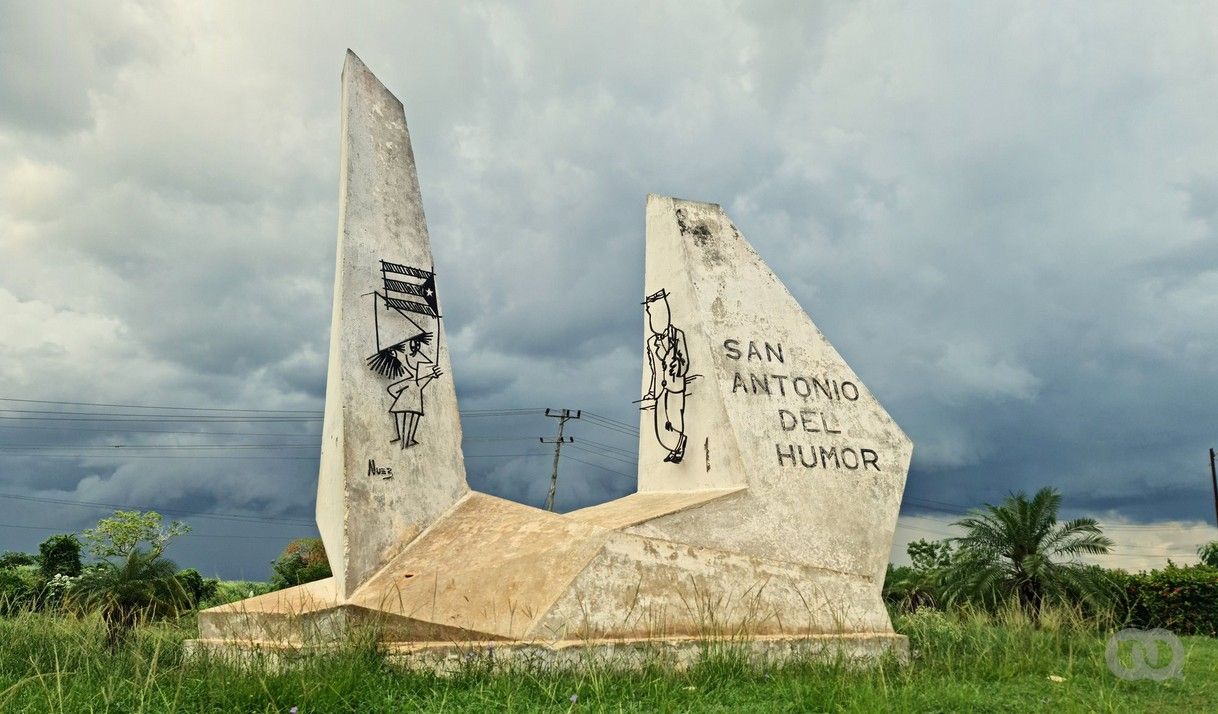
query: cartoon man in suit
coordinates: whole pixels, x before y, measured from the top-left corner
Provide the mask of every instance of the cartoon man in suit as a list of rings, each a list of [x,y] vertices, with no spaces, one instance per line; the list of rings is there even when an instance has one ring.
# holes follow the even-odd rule
[[[685,333],[672,325],[668,294],[664,288],[645,298],[644,304],[649,328],[652,334],[645,340],[651,384],[642,400],[642,409],[653,409],[655,432],[659,443],[669,452],[663,461],[680,464],[684,456],[686,441],[684,418],[687,383],[697,376],[689,374],[689,361]]]

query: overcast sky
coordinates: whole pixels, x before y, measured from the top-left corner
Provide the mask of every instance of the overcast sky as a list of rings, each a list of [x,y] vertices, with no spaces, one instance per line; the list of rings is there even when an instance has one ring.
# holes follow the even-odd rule
[[[339,72],[348,46],[403,100],[412,134],[462,409],[572,407],[633,423],[641,365],[643,206],[648,191],[719,203],[916,443],[899,541],[941,535],[952,513],[1018,489],[1061,488],[1068,515],[1095,515],[1114,525],[1123,564],[1152,564],[1214,536],[1205,448],[1218,445],[1218,6],[1181,3],[695,3],[431,4],[89,3],[0,3],[0,398],[319,412],[324,396],[338,194]],[[195,531],[172,555],[209,573],[258,578],[291,536],[311,533],[319,422],[130,422],[34,420],[28,410],[125,411],[9,401],[0,410],[0,548],[32,549],[53,530],[82,529],[107,511],[72,501],[263,517],[267,522],[189,517]],[[550,465],[535,437],[552,433],[555,421],[536,416],[465,419],[471,486],[540,506]],[[612,447],[564,461],[557,505],[565,510],[633,492],[633,436],[583,421],[568,433]],[[274,448],[202,451],[159,449],[111,454],[85,446],[117,444],[275,444]],[[216,431],[203,438],[146,431]]]

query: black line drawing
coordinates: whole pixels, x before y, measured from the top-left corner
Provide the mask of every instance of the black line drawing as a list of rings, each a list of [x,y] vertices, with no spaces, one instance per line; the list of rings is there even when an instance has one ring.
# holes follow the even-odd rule
[[[442,375],[439,365],[439,345],[437,341],[435,358],[430,357],[423,348],[431,343],[441,326],[436,297],[434,272],[382,260],[381,267],[383,289],[366,294],[374,296],[373,309],[376,350],[366,361],[371,370],[393,381],[385,389],[393,400],[388,410],[394,424],[395,438],[390,441],[405,449],[418,444],[416,436],[420,421],[424,414],[423,392],[427,385]],[[382,330],[380,313],[382,309],[390,320],[384,328],[388,334],[401,337],[382,347]],[[415,318],[427,322],[424,318],[436,320],[434,330],[424,329]]]
[[[672,323],[667,291],[661,288],[643,301],[651,334],[645,341],[650,377],[649,388],[641,400],[641,410],[653,409],[655,432],[658,442],[669,452],[663,461],[679,464],[684,457],[686,442],[684,415],[688,384],[700,375],[689,374],[690,366],[684,331],[676,327]]]

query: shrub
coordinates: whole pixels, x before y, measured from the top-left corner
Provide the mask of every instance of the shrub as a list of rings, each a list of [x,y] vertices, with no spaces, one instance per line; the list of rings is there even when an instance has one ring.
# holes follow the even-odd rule
[[[217,579],[204,578],[195,568],[189,568],[179,572],[176,576],[187,596],[191,607],[198,608],[200,604],[214,597],[217,591],[219,583]]]
[[[1198,548],[1197,552],[1202,564],[1212,567],[1218,568],[1218,541],[1211,541]]]
[[[175,575],[176,566],[156,552],[136,549],[131,551],[124,560],[105,560],[87,569],[72,587],[69,601],[83,611],[97,611],[106,627],[107,643],[111,648],[116,647],[137,624],[174,615],[189,604],[187,595]]]
[[[82,570],[81,551],[81,543],[75,534],[65,534],[52,536],[39,545],[39,564],[41,574],[45,581],[49,581],[57,575],[72,577],[79,576]]]
[[[946,541],[928,541],[922,539],[909,543],[907,550],[912,566],[889,566],[883,589],[883,597],[889,606],[901,612],[912,612],[922,608],[940,606],[943,602],[943,576],[952,563],[954,554],[952,545]]]
[[[292,541],[272,564],[271,587],[277,590],[310,582],[331,576],[331,571],[321,538],[302,538]]]
[[[1030,498],[1021,492],[1013,493],[999,506],[990,504],[953,524],[964,529],[966,535],[952,540],[959,548],[950,559],[945,581],[948,600],[988,603],[991,607],[1014,597],[1033,618],[1050,602],[1067,602],[1081,597],[1096,605],[1103,605],[1113,596],[1110,583],[1101,570],[1088,567],[1077,559],[1082,555],[1107,553],[1113,543],[1102,532],[1094,519],[1082,518],[1059,523],[1057,516],[1062,500],[1061,494],[1053,488],[1043,488]]]
[[[1165,628],[1177,634],[1197,634],[1218,636],[1218,569],[1207,565],[1180,567],[1169,562],[1167,567],[1161,570],[1132,574],[1116,571],[1111,575],[1120,585],[1125,595],[1117,618],[1131,626],[1143,628]]]
[[[22,566],[37,565],[38,561],[37,556],[21,552],[13,551],[7,551],[0,555],[0,570],[14,568]]]
[[[273,590],[269,583],[248,581],[219,581],[213,595],[203,600],[199,605],[199,609],[205,609],[265,594]]]
[[[11,616],[23,611],[35,609],[39,585],[38,573],[35,569],[29,566],[0,569],[0,615]]]

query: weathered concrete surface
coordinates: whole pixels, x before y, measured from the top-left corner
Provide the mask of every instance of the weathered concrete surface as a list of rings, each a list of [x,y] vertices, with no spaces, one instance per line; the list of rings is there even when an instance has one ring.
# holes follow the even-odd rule
[[[739,232],[719,206],[652,195],[647,200],[646,294],[667,288],[674,324],[685,332],[692,372],[702,375],[691,383],[684,416],[689,448],[682,464],[663,462],[664,451],[648,438],[649,413],[641,414],[639,492],[747,485],[746,496],[671,514],[628,529],[632,533],[781,560],[867,577],[873,584],[872,610],[882,609],[879,597],[912,449],[910,441]]]
[[[479,493],[472,493],[449,514],[401,553],[399,557],[352,596],[351,604],[450,626],[493,637],[524,638],[603,545],[611,532],[555,514]]]
[[[612,501],[567,513],[567,517],[611,529],[619,529],[701,506],[735,494],[744,493],[744,487],[724,489],[711,489],[696,491],[688,491],[635,493]]]
[[[384,288],[381,260],[430,271],[433,261],[403,106],[350,50],[342,74],[342,129],[339,224],[326,402],[317,504],[317,522],[335,577],[336,590],[343,598],[352,594],[368,578],[468,492],[461,446],[461,428],[445,333],[438,320],[408,312],[422,328],[435,333],[423,353],[437,359],[442,375],[423,388],[424,416],[419,420],[418,445],[403,449],[393,441],[396,426],[389,411],[395,400],[386,388],[393,382],[370,369],[367,359],[378,350],[378,333],[382,344],[408,338],[414,329],[400,314],[383,310],[374,318],[375,292]],[[379,469],[391,469],[391,475],[370,473],[371,461]]]
[[[891,631],[886,613],[870,607],[871,578],[798,564],[629,534],[478,493],[471,493],[349,598],[337,601],[331,579],[209,610],[199,614],[202,640],[242,639],[257,642],[320,643],[359,622],[377,622],[386,642],[430,641],[515,640],[536,643],[580,640],[694,637],[788,636]]]
[[[741,638],[681,638],[618,640],[574,640],[546,643],[487,641],[456,642],[440,641],[390,645],[385,650],[388,661],[399,666],[447,675],[470,671],[511,672],[534,668],[578,668],[592,666],[637,669],[659,666],[680,670],[687,669],[709,654],[738,656],[760,668],[792,661],[841,661],[850,666],[866,666],[887,656],[906,663],[909,657],[908,640],[902,636],[878,633],[863,633],[850,635],[764,636]],[[249,643],[240,647],[221,642],[196,640],[187,642],[187,657],[206,655],[285,669],[313,653],[331,650],[333,646],[292,647],[270,642]]]

